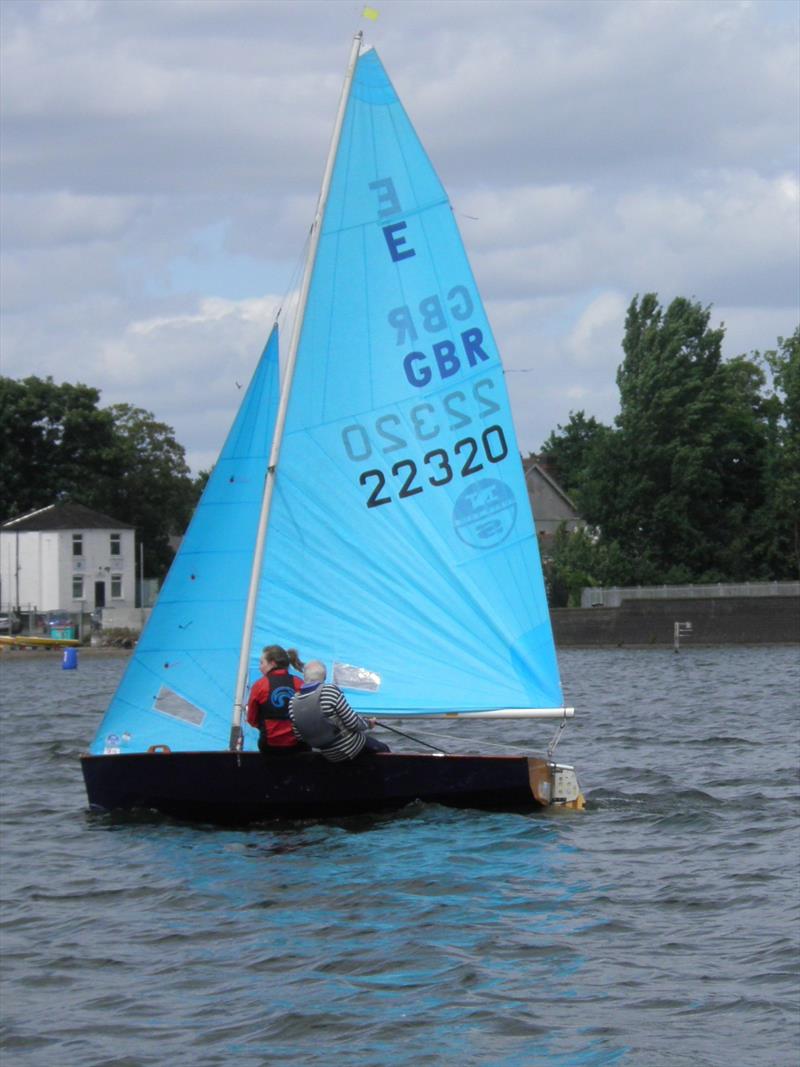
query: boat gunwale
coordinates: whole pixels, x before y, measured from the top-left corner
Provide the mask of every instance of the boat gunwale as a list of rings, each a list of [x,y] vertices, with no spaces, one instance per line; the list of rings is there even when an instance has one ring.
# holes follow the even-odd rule
[[[180,750],[145,752],[115,753],[82,753],[80,760],[100,760],[164,757],[223,757],[234,760],[249,759],[258,759],[263,761],[265,765],[280,760],[280,765],[285,765],[287,760],[302,760],[306,762],[312,760],[325,759],[321,752],[300,752],[289,755],[265,755],[257,751],[234,751],[227,749],[215,749],[211,750]],[[395,752],[371,752],[370,756],[381,759],[392,758],[437,760],[448,759],[475,759],[504,761],[540,759],[544,757],[522,753],[512,754],[450,753],[443,752],[435,753]],[[335,761],[325,760],[326,763],[338,763],[343,766],[350,765],[351,760]]]

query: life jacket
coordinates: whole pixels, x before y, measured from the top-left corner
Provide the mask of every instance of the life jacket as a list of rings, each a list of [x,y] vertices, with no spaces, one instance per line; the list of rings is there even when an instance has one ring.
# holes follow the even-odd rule
[[[296,728],[306,742],[314,748],[323,749],[330,746],[340,737],[342,732],[322,710],[321,701],[323,687],[322,683],[309,692],[299,692],[295,695],[292,703],[291,716]]]
[[[292,729],[288,711],[289,702],[302,684],[302,680],[285,669],[279,668],[266,675],[264,679],[269,684],[269,695],[258,703],[256,712],[257,726],[261,734],[266,736],[268,745],[282,748],[295,746],[297,742]]]

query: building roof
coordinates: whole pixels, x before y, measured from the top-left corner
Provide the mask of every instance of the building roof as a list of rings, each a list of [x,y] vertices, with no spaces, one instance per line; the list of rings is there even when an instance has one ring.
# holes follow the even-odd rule
[[[134,529],[132,525],[93,510],[78,503],[62,502],[38,509],[27,514],[4,522],[0,528],[3,532],[20,532],[77,529],[111,529],[115,530]]]
[[[531,476],[537,476],[543,480],[559,497],[561,497],[567,506],[574,511],[576,516],[580,515],[575,504],[556,480],[544,468],[544,467],[535,456],[529,456],[527,459],[523,459],[523,466],[526,482],[530,483]]]

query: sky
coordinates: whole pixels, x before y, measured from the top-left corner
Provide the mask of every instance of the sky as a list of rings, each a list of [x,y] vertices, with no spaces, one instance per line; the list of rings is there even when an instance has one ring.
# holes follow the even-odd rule
[[[342,0],[0,0],[0,300],[0,374],[84,383],[101,390],[100,406],[130,402],[171,426],[195,473],[213,465],[276,313],[297,285],[353,33],[360,27],[376,49],[449,194],[504,363],[520,450],[537,452],[548,435],[579,409],[610,425],[619,408],[616,381],[626,307],[637,293],[657,292],[664,307],[678,295],[712,306],[711,325],[726,324],[725,357],[772,347],[800,321],[800,3],[792,0],[372,0],[378,20],[361,19],[363,4]]]

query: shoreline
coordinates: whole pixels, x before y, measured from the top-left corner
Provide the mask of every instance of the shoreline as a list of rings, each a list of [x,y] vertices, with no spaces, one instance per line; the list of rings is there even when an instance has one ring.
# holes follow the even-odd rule
[[[690,634],[681,637],[680,645],[682,649],[757,646],[800,646],[800,597],[745,597],[657,600],[626,600],[619,607],[563,608],[549,609],[556,651],[568,649],[634,649],[673,648],[675,622],[692,624]],[[64,647],[0,646],[0,662],[7,662],[9,658],[62,658]],[[72,645],[80,657],[100,658],[129,657],[135,649],[116,646]]]
[[[55,647],[15,646],[0,646],[0,662],[10,659],[19,658],[29,659],[34,658],[63,658],[64,648]],[[126,657],[130,656],[134,650],[133,648],[78,646],[68,646],[78,653],[79,657],[99,658]]]
[[[602,651],[672,651],[672,641],[649,642],[615,641],[560,641],[556,640],[556,652],[595,650]],[[682,637],[679,651],[686,652],[723,648],[769,648],[796,647],[800,642],[795,640],[751,641],[701,641]],[[0,650],[0,665],[5,665],[9,662],[52,659],[61,661],[64,650],[24,647],[11,650]],[[134,649],[103,648],[87,648],[77,649],[80,658],[98,659],[129,658]]]

